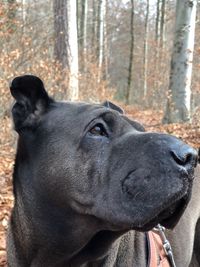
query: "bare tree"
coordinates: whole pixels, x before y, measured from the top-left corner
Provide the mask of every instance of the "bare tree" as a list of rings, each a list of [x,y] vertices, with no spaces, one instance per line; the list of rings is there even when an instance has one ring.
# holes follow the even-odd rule
[[[108,29],[107,19],[108,3],[108,1],[106,1],[105,6],[104,24],[104,45],[103,62],[103,67],[104,65],[103,72],[103,78],[104,80],[108,80],[109,78],[108,68],[109,62],[109,56],[108,39],[108,34],[107,27]]]
[[[127,88],[125,96],[126,105],[130,103],[130,97],[132,85],[132,81],[133,67],[134,49],[134,11],[134,0],[131,0],[131,11],[130,28],[130,49],[129,62],[128,73]]]
[[[86,62],[87,48],[87,19],[88,5],[88,1],[86,0],[82,0],[81,4],[82,6],[81,18],[80,27],[80,37],[79,35],[80,40],[79,44],[80,44],[81,57],[82,65],[82,70],[85,71]]]
[[[190,102],[191,92],[190,85],[191,87],[192,66],[194,43],[195,26],[196,10],[197,0],[177,0],[176,11],[176,20],[174,42],[172,57],[171,62],[171,68],[170,79],[169,92],[166,111],[163,120],[164,123],[180,122],[190,120]]]
[[[78,75],[79,68],[78,65],[78,50],[77,29],[77,13],[76,15],[77,8],[76,1],[72,0],[67,0],[67,12],[68,32],[67,36],[68,38],[68,44],[67,48],[69,73],[69,80],[68,89],[69,93],[68,94],[68,98],[72,100],[77,100],[79,96]]]
[[[148,56],[148,35],[149,31],[148,27],[149,15],[149,0],[147,0],[146,7],[146,12],[145,23],[145,27],[144,44],[144,53],[143,70],[143,81],[144,79],[143,94],[145,98],[147,94],[147,72]]]
[[[76,11],[77,27],[77,36],[79,44],[79,48],[81,47],[80,43],[81,29],[80,30],[81,26],[81,14],[82,10],[81,12],[82,7],[81,2],[80,0],[76,0],[76,5],[77,9]]]
[[[70,0],[54,0],[53,4],[54,14],[54,34],[55,32],[54,53],[55,59],[60,63],[64,71],[68,71],[69,75],[69,79],[67,87],[68,89],[68,98],[74,100],[78,99],[78,55],[77,32],[77,26],[76,5],[76,1]]]
[[[67,15],[67,1],[65,0],[55,0],[53,1],[54,19],[54,56],[57,61],[61,64],[63,69],[67,68],[69,66],[68,61],[68,51],[67,49],[68,45],[67,36],[68,30]]]
[[[92,0],[92,23],[91,23],[92,25],[91,36],[92,34],[91,39],[91,50],[92,54],[95,54],[97,49],[97,4],[95,0]]]
[[[98,66],[99,72],[98,77],[98,81],[100,81],[102,77],[103,58],[104,56],[104,23],[106,7],[106,0],[99,0],[98,7],[98,33],[97,31],[98,36],[97,40],[98,40],[97,50],[98,62]]]
[[[8,20],[8,26],[7,24],[9,32],[11,32],[15,31],[16,27],[15,19],[16,19],[17,4],[16,0],[7,0],[8,6],[8,10],[7,14]]]
[[[161,0],[157,0],[156,7],[156,22],[155,33],[155,37],[157,44],[159,43],[160,39],[160,29],[161,13]]]
[[[166,9],[165,11],[166,7],[166,0],[162,0],[161,8],[161,12],[160,27],[160,44],[161,48],[163,48],[165,41],[165,18],[166,14],[165,13]]]

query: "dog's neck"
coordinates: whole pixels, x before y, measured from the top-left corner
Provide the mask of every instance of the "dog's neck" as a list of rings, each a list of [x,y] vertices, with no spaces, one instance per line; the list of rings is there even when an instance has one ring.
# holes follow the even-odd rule
[[[135,259],[140,259],[143,263],[146,256],[144,234],[132,231],[127,234],[123,232],[114,232],[106,230],[98,230],[98,222],[96,224],[90,224],[90,220],[83,216],[78,216],[71,211],[59,213],[57,207],[49,206],[49,210],[44,204],[45,209],[43,209],[44,200],[43,202],[39,200],[37,213],[33,214],[27,214],[25,209],[23,213],[23,220],[20,214],[16,211],[15,216],[18,216],[18,222],[23,222],[23,225],[17,227],[18,235],[21,236],[21,240],[17,240],[17,242],[22,242],[23,250],[27,261],[24,265],[33,263],[38,266],[39,266],[45,262],[46,266],[50,266],[54,262],[56,267],[71,266],[90,266],[91,262],[95,266],[114,266],[115,259],[113,257],[117,257],[118,253],[126,254],[131,264],[136,264],[136,266],[142,266],[134,263]],[[23,200],[16,197],[17,204],[21,206],[21,212]],[[31,223],[32,232],[28,234],[29,238],[27,239],[26,234],[30,228],[29,223]],[[50,230],[52,234],[52,240],[48,240],[48,234]],[[34,227],[34,225],[39,222],[40,228]],[[125,243],[127,247],[121,246],[121,237],[124,245]],[[31,201],[25,204],[27,205],[31,205]],[[142,247],[144,247],[144,251],[140,251]],[[27,249],[24,244],[28,243]],[[37,253],[35,250],[35,245],[37,248]],[[21,191],[19,195],[23,195]],[[34,228],[38,230],[34,232]],[[70,217],[70,220],[66,219]],[[29,211],[31,210],[27,207]]]
[[[136,266],[147,266],[148,259],[145,236],[142,232],[130,231],[122,235],[117,239],[117,233],[114,237],[113,233],[105,232],[100,233],[100,235],[103,235],[101,242],[94,246],[93,249],[83,251],[73,259],[68,266],[78,267],[87,267],[91,266],[98,267],[107,266],[111,267],[118,266],[125,266],[129,267]],[[85,260],[85,264],[82,264],[79,260],[79,256],[81,260],[84,254],[80,254],[84,252],[87,257]],[[95,255],[95,248],[100,249],[103,254],[101,256]],[[103,253],[102,249],[105,249]]]
[[[51,263],[55,260],[56,264],[60,262],[58,266],[79,266],[83,263],[105,257],[109,249],[115,241],[122,233],[103,231],[99,230],[98,221],[95,224],[95,219],[90,223],[91,219],[86,216],[78,215],[68,208],[66,211],[60,210],[51,203],[53,205],[46,205],[45,200],[41,200],[38,196],[35,198],[33,193],[31,194],[32,199],[29,198],[23,190],[23,188],[18,186],[19,192],[15,190],[15,205],[13,211],[14,221],[18,221],[18,225],[13,225],[11,220],[11,226],[14,233],[18,233],[13,238],[15,243],[20,244],[20,253],[24,254],[22,258],[26,258],[28,264],[38,261],[38,266],[40,266],[43,261]],[[37,208],[37,210],[29,209],[33,202]],[[51,231],[51,240],[49,240],[48,232]],[[18,183],[20,183],[19,177],[16,177]],[[37,253],[35,251],[37,246]],[[57,253],[59,256],[55,256]],[[33,212],[31,215],[30,211]]]
[[[100,231],[102,232],[99,232],[95,235],[93,237],[80,251],[80,252],[75,255],[70,259],[69,264],[71,266],[82,266],[84,263],[86,267],[88,265],[85,263],[92,263],[96,265],[94,266],[103,266],[102,263],[106,261],[109,256],[111,250],[112,251],[118,251],[116,250],[119,246],[120,242],[119,237],[123,234],[118,232],[104,231]]]

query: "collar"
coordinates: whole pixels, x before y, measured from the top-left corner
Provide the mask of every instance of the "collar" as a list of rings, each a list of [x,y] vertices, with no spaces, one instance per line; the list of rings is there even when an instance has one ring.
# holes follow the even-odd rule
[[[146,233],[147,238],[148,250],[148,255],[149,253],[148,260],[148,267],[176,267],[174,260],[174,259],[171,246],[165,235],[164,230],[165,232],[165,228],[160,225],[157,225],[153,230]]]

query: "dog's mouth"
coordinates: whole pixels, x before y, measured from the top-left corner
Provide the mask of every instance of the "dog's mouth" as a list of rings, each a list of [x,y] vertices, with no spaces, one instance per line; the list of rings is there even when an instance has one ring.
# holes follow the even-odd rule
[[[168,210],[164,211],[160,214],[160,218],[161,218],[160,222],[164,227],[169,228],[173,228],[176,224],[181,216],[187,204],[187,200],[184,198],[182,198],[179,202],[171,206]]]
[[[143,232],[143,230],[147,231],[151,229],[157,225],[158,223],[165,227],[166,228],[171,229],[175,227],[184,211],[188,203],[190,198],[190,194],[188,193],[169,207],[165,209],[157,215],[147,223],[144,226],[145,229],[142,229]],[[137,229],[140,230],[141,232],[141,229]]]
[[[138,208],[138,212],[134,218],[136,222],[132,224],[132,229],[140,231],[147,231],[159,224],[163,225],[166,228],[171,229],[175,227],[188,204],[191,194],[192,181],[193,173],[189,174],[185,170],[181,172],[181,179],[184,181],[178,181],[176,188],[174,185],[171,190],[168,188],[166,189],[166,197],[164,196],[165,191],[162,187],[162,193],[160,202],[159,203],[158,198],[153,191],[154,197],[150,197],[150,202],[141,194],[137,194],[137,190],[139,191],[137,186],[137,182],[140,179],[135,179],[141,175],[145,178],[146,177],[144,173],[140,174],[140,170],[136,170],[128,174],[128,176],[123,180],[122,189],[123,195],[131,201],[137,197],[139,203],[144,203],[144,211]],[[149,208],[145,206],[146,201]],[[142,204],[137,204],[139,208]],[[148,183],[147,184],[147,188],[149,188]],[[161,194],[159,190],[158,195]],[[159,189],[162,186],[158,186]]]

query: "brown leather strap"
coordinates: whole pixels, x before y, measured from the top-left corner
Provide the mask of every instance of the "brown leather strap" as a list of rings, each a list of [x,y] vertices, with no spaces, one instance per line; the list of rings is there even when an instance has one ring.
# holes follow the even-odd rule
[[[160,237],[156,232],[150,231],[148,233],[149,241],[149,245],[150,249],[149,254],[150,252],[150,258],[149,267],[170,267],[170,263],[169,262],[166,254],[164,250],[162,241]]]

